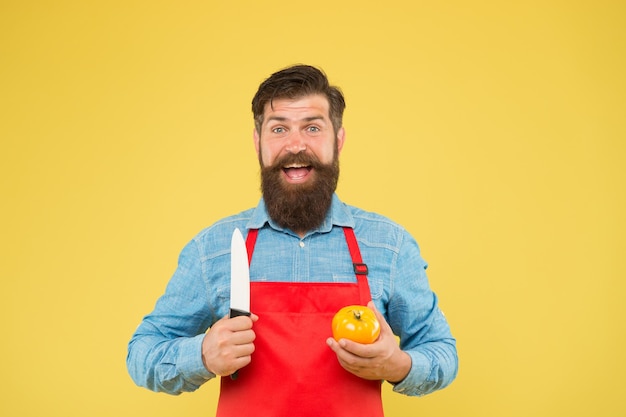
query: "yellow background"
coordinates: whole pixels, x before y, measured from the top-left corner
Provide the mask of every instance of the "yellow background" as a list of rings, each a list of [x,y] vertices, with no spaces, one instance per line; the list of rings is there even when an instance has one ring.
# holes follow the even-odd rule
[[[126,344],[138,323],[164,289],[184,244],[200,229],[227,215],[255,205],[259,196],[249,103],[259,83],[274,70],[299,62],[321,66],[347,96],[345,144],[339,193],[346,202],[387,215],[407,227],[421,244],[431,280],[458,340],[461,372],[452,387],[422,399],[383,392],[388,416],[625,416],[625,220],[626,9],[621,1],[321,1],[313,2],[171,1],[5,1],[0,2],[1,272],[0,416],[213,416],[218,389],[215,380],[192,394],[173,397],[134,387],[125,370]]]

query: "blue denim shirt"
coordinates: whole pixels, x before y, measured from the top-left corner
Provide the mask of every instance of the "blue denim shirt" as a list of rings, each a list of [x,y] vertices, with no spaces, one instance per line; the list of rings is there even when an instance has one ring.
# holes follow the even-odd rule
[[[368,280],[373,301],[400,340],[400,347],[411,356],[412,366],[408,376],[393,387],[394,391],[409,395],[424,395],[446,386],[456,377],[458,365],[455,339],[451,335],[448,323],[439,308],[436,295],[431,291],[425,272],[427,265],[421,257],[417,243],[405,229],[386,218],[345,204],[335,195],[324,223],[316,230],[308,232],[304,238],[278,226],[269,218],[262,199],[257,207],[219,221],[201,232],[187,244],[180,254],[178,267],[152,312],[144,318],[128,345],[127,367],[135,383],[153,390],[175,394],[194,390],[215,376],[204,367],[201,355],[201,346],[205,333],[210,326],[228,313],[230,293],[230,244],[232,232],[236,226],[243,231],[253,228],[260,229],[249,274],[252,281],[335,282],[357,282],[342,228],[348,226],[354,229],[364,262],[369,268]]]

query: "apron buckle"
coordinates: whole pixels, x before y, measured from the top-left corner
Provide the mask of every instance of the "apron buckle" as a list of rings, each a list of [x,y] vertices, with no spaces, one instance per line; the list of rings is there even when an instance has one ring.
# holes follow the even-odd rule
[[[368,268],[366,264],[364,263],[353,263],[354,269],[355,274],[364,275],[368,275]]]

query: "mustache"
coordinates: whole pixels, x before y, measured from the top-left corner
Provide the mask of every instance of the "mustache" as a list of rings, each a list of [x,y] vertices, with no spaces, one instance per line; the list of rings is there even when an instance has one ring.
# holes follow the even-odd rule
[[[276,159],[272,165],[268,166],[263,166],[263,168],[268,170],[275,171],[282,170],[284,166],[295,164],[300,165],[309,166],[313,168],[321,168],[325,166],[315,155],[302,152],[298,152],[300,153],[294,154],[288,153]]]

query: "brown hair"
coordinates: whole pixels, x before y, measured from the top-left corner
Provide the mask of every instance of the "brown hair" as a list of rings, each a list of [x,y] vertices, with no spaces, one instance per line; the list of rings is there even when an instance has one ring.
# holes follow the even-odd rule
[[[343,94],[339,88],[330,85],[324,71],[309,65],[295,65],[274,73],[261,84],[252,101],[252,109],[256,130],[260,134],[264,116],[265,105],[272,102],[276,99],[297,99],[307,95],[319,94],[325,96],[329,103],[329,114],[335,133],[341,128],[343,113],[346,105]]]

